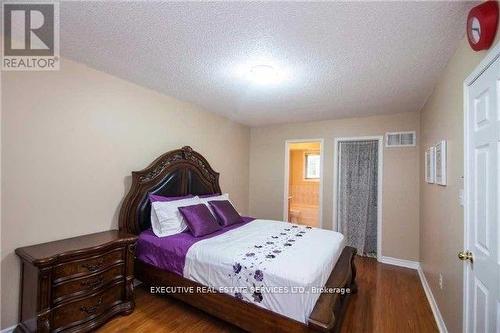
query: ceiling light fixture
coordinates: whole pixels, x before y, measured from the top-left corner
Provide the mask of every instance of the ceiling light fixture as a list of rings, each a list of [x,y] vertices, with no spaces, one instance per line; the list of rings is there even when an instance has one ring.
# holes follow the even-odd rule
[[[269,84],[278,83],[281,79],[279,74],[277,70],[273,66],[267,65],[255,65],[250,70],[250,77],[253,82],[260,84]]]

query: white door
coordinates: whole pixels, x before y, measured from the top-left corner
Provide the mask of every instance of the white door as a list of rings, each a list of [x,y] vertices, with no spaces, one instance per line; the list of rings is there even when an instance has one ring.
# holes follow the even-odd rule
[[[466,260],[465,265],[465,307],[464,311],[465,319],[465,332],[472,333],[500,333],[500,216],[499,212],[500,200],[500,188],[499,184],[500,168],[499,160],[500,146],[500,61],[497,57],[475,81],[465,87],[466,101],[466,135],[465,139],[466,149],[465,163],[466,171],[466,224],[465,247],[471,253],[463,252],[461,258]]]

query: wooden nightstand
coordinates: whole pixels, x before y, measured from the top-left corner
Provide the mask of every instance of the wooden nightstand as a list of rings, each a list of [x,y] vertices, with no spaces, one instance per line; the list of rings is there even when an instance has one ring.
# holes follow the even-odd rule
[[[25,332],[83,332],[93,330],[117,314],[130,314],[134,309],[133,286],[133,273],[136,236],[124,233],[117,230],[103,232],[31,246],[16,249],[16,254],[22,259],[20,323],[15,330]]]

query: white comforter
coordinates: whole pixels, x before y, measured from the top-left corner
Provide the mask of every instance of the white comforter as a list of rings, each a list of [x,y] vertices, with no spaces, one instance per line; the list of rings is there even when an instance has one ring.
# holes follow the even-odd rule
[[[345,245],[344,236],[339,233],[327,230],[312,228],[283,222],[266,220],[256,220],[245,225],[215,237],[197,242],[187,252],[184,270],[184,277],[255,304],[301,322],[306,322],[320,294],[318,289],[324,286]]]

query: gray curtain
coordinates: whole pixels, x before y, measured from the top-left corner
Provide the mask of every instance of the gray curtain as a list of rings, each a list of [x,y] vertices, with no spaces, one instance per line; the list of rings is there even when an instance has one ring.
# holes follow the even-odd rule
[[[357,248],[359,255],[376,256],[377,248],[377,205],[378,141],[369,141],[349,141],[339,142],[339,172],[338,207],[337,220],[338,230],[346,237],[347,245]]]

